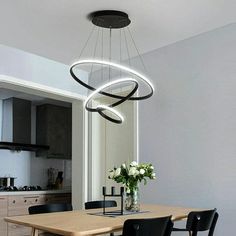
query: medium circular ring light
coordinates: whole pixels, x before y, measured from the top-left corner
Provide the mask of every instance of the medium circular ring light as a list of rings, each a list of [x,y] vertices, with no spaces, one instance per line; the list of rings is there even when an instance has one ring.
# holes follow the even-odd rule
[[[152,96],[154,92],[154,88],[150,81],[143,75],[139,73],[134,70],[122,65],[115,63],[107,61],[94,59],[89,59],[85,60],[80,60],[74,63],[70,68],[70,73],[73,78],[79,83],[85,87],[93,91],[97,90],[96,89],[79,79],[75,74],[73,70],[76,66],[87,64],[91,64],[104,65],[112,67],[131,74],[134,76],[135,76],[144,82],[149,89],[150,90],[148,94],[141,96],[132,97],[132,96],[127,99],[130,100],[141,100],[146,99]],[[99,92],[99,93],[103,95],[119,99],[123,99],[126,97],[118,95],[102,91],[101,89]]]
[[[98,105],[97,108],[98,113],[103,117],[108,120],[114,123],[121,124],[124,120],[123,116],[117,111],[114,109],[108,106],[104,105]],[[105,109],[106,110],[110,112],[114,115],[118,117],[118,119],[115,119],[109,116],[104,113]]]
[[[107,83],[101,86],[89,95],[86,99],[84,103],[84,108],[85,106],[86,110],[93,112],[97,112],[97,106],[94,108],[89,107],[89,103],[91,99],[92,100],[95,95],[99,93],[103,90],[113,85],[117,84],[121,84],[127,82],[131,82],[135,84],[135,86],[130,93],[126,96],[122,96],[122,98],[118,101],[112,104],[107,106],[108,107],[114,107],[124,102],[130,98],[137,90],[138,88],[138,84],[136,80],[131,78],[121,78],[123,79],[118,79]]]

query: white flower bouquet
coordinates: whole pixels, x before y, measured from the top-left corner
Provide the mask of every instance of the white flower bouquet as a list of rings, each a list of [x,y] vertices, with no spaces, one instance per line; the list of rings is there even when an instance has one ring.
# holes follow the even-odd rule
[[[138,183],[144,181],[144,184],[148,183],[147,182],[147,178],[151,179],[155,179],[156,177],[155,173],[154,172],[154,168],[152,164],[148,163],[144,163],[138,164],[137,162],[133,161],[128,165],[124,163],[119,167],[113,167],[115,168],[111,170],[110,169],[108,178],[113,180],[118,183],[122,183],[125,187],[126,189],[126,193],[131,193],[138,190]]]

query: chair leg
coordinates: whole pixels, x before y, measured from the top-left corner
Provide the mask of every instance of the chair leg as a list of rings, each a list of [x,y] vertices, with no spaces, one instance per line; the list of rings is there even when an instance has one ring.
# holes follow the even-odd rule
[[[219,215],[217,212],[216,212],[213,219],[212,224],[210,228],[208,236],[213,236],[213,235],[215,228]]]
[[[198,232],[199,231],[196,230],[192,231],[191,236],[197,236]]]
[[[39,234],[38,233],[38,229],[32,228],[32,231],[31,236],[38,236]]]

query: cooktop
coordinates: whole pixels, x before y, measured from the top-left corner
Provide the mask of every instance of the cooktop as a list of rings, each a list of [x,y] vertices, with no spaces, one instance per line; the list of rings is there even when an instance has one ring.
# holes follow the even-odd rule
[[[8,187],[4,186],[0,186],[0,191],[39,191],[43,189],[39,186],[25,186],[21,187],[11,186]]]

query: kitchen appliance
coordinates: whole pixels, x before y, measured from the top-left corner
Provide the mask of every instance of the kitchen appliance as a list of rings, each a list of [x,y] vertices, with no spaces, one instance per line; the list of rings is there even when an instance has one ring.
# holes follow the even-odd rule
[[[0,186],[0,191],[39,191],[43,189],[39,186],[25,186],[17,188],[16,186],[7,186],[9,187],[4,186]]]
[[[7,187],[14,186],[14,182],[16,178],[17,177],[0,177],[0,186]]]
[[[1,136],[0,149],[6,149],[14,151],[29,151],[48,150],[50,146],[44,145],[31,144],[31,101],[26,100],[18,98],[12,97],[13,98],[4,99],[2,103],[2,132]]]

